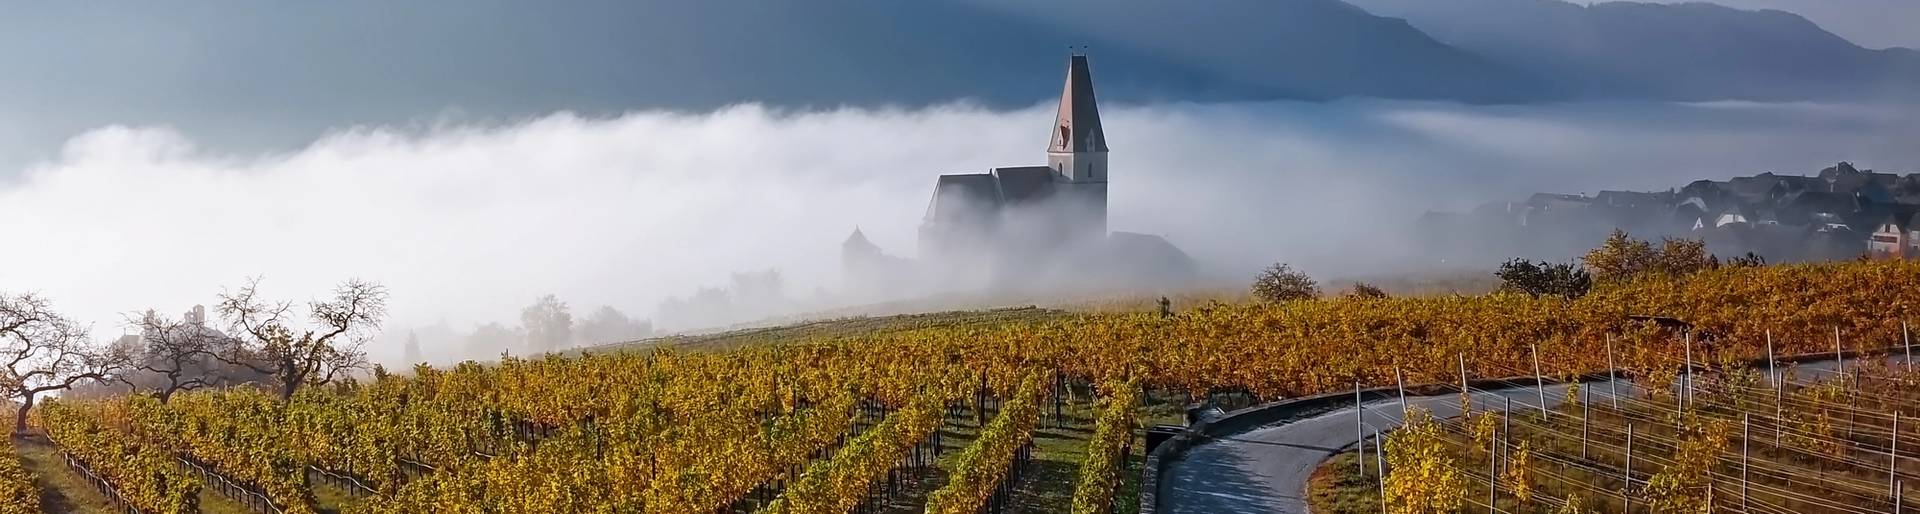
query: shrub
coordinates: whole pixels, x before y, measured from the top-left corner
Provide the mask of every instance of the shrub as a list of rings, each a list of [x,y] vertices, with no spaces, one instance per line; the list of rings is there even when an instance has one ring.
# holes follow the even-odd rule
[[[1730,267],[1756,267],[1765,266],[1767,262],[1766,258],[1754,252],[1749,251],[1745,255],[1732,258],[1726,263]]]
[[[1514,259],[1501,265],[1495,275],[1503,281],[1502,290],[1526,293],[1532,297],[1553,296],[1575,299],[1582,297],[1592,288],[1592,278],[1586,270],[1572,263],[1558,264]]]
[[[1345,296],[1352,298],[1385,298],[1390,296],[1378,287],[1364,282],[1355,282]]]

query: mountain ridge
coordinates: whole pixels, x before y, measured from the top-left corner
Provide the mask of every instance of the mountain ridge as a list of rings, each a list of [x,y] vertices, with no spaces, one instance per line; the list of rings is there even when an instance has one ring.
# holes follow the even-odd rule
[[[1417,0],[1348,0],[1370,12],[1403,18],[1440,41],[1540,75],[1579,99],[1647,99],[1681,101],[1741,100],[1776,101],[1891,98],[1913,98],[1911,87],[1920,81],[1920,54],[1905,48],[1870,50],[1824,29],[1798,14],[1777,10],[1744,10],[1708,3],[1659,4],[1639,2],[1604,2],[1584,6],[1558,0],[1456,0],[1443,3]]]

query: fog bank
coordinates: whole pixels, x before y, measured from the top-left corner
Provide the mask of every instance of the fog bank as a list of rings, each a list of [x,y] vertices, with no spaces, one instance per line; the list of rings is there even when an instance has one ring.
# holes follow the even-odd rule
[[[605,304],[638,318],[654,318],[662,300],[729,283],[734,272],[778,268],[788,297],[809,307],[828,307],[839,283],[839,245],[856,226],[889,253],[909,256],[936,175],[1043,162],[1052,104],[1010,112],[955,105],[913,110],[778,111],[747,104],[708,113],[636,112],[613,118],[586,118],[560,113],[510,124],[347,128],[287,153],[245,154],[195,146],[194,137],[160,126],[99,128],[70,138],[54,159],[29,165],[18,180],[0,184],[0,290],[44,292],[65,312],[93,322],[96,338],[121,333],[120,314],[150,308],[176,313],[252,276],[264,276],[268,296],[298,300],[322,296],[335,281],[356,276],[386,284],[394,296],[386,343],[370,348],[374,361],[396,362],[409,328],[512,322],[533,299],[553,292],[579,317]],[[1478,107],[1438,103],[1350,101],[1108,106],[1102,110],[1112,151],[1111,229],[1164,235],[1217,277],[1250,276],[1261,264],[1287,260],[1317,275],[1376,274],[1414,265],[1420,252],[1397,233],[1426,209],[1459,209],[1539,191],[1577,193],[1613,189],[1667,189],[1697,179],[1775,172],[1805,175],[1843,159],[1891,173],[1920,170],[1920,120],[1911,106],[1795,104],[1584,104]],[[670,319],[652,319],[660,329],[689,328]]]

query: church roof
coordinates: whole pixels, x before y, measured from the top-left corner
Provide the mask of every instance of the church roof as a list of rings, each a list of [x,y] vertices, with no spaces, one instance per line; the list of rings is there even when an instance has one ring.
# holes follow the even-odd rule
[[[1072,55],[1056,119],[1055,130],[1048,151],[1057,153],[1080,152],[1104,152],[1108,151],[1098,111],[1089,67],[1085,55]]]
[[[1001,200],[1007,204],[1017,204],[1042,198],[1050,194],[1053,177],[1053,169],[1046,166],[996,167],[992,173],[996,180]]]
[[[852,233],[843,243],[843,249],[848,248],[866,248],[873,247],[878,248],[866,238],[861,230],[857,226]]]
[[[995,212],[1001,206],[997,182],[992,174],[981,173],[977,174],[953,174],[941,175],[937,181],[933,197],[928,208],[925,220],[931,222],[969,221]]]

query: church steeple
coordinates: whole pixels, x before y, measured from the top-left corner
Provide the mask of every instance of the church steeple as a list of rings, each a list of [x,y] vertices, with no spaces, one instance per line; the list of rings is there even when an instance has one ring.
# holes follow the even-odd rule
[[[1088,63],[1086,56],[1077,53],[1071,56],[1063,92],[1060,100],[1049,153],[1108,152],[1102,128]]]
[[[1056,215],[1063,226],[1082,234],[1105,237],[1108,175],[1108,148],[1099,114],[1087,56],[1076,52],[1071,57],[1047,156],[1054,180],[1053,188],[1057,197]]]

